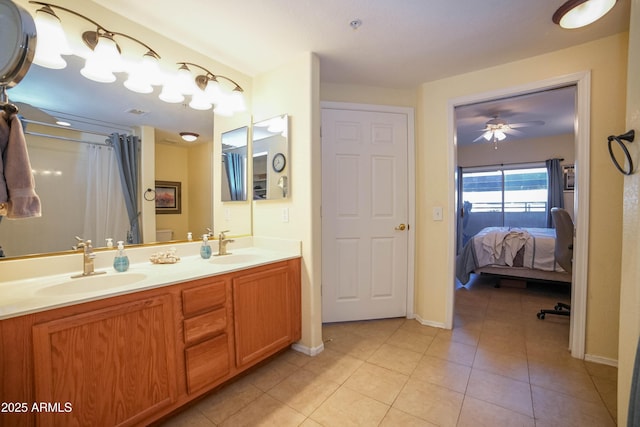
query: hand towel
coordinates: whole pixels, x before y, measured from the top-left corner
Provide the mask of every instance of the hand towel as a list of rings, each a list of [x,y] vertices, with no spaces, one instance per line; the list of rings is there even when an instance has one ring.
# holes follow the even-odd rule
[[[20,120],[14,113],[7,123],[5,111],[0,111],[0,150],[2,157],[0,164],[0,214],[11,219],[16,219],[42,216],[40,200],[35,191],[35,183],[28,155],[25,138]]]

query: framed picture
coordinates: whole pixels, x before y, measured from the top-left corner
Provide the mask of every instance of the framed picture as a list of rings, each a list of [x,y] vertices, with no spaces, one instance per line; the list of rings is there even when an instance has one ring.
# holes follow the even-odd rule
[[[574,191],[575,185],[575,169],[574,165],[567,165],[563,167],[564,189],[564,191]]]
[[[181,182],[163,181],[155,181],[155,198],[156,214],[181,214]]]

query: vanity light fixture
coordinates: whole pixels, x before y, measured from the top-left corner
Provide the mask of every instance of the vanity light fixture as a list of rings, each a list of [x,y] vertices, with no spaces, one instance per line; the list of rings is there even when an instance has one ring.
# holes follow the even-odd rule
[[[133,37],[123,33],[108,30],[93,20],[68,8],[52,4],[35,1],[29,2],[41,6],[36,12],[35,19],[39,42],[36,47],[36,55],[33,63],[49,68],[66,68],[66,61],[60,56],[72,54],[59,18],[55,13],[54,9],[63,11],[86,20],[96,27],[96,31],[87,31],[82,34],[82,40],[91,49],[91,53],[87,56],[84,68],[81,70],[81,74],[89,79],[100,82],[112,82],[117,79],[113,73],[125,71],[121,56],[121,49],[114,38],[120,37],[130,40],[143,47],[146,52],[143,56],[142,65],[134,66],[132,70],[128,71],[129,78],[125,83],[126,88],[139,92],[148,92],[149,86],[141,83],[140,73],[146,73],[146,81],[158,84],[160,55],[148,45]]]
[[[555,12],[552,18],[553,22],[561,26],[562,28],[571,29],[579,28],[590,24],[598,20],[612,9],[618,0],[568,0]]]
[[[199,134],[192,132],[180,132],[179,134],[184,141],[188,142],[192,142],[196,141],[199,136]]]

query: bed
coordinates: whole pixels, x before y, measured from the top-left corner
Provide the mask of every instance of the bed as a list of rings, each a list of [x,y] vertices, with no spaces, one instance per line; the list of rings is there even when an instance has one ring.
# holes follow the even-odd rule
[[[555,229],[551,228],[488,227],[481,230],[466,243],[456,260],[456,276],[463,285],[469,281],[471,273],[484,273],[509,277],[571,283],[571,274],[562,269],[555,259],[555,244],[556,236]]]

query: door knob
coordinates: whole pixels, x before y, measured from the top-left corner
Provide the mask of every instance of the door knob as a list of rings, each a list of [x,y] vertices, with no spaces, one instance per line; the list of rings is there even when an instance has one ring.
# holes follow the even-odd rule
[[[401,224],[397,226],[396,225],[395,230],[403,231],[408,227],[404,224]]]

